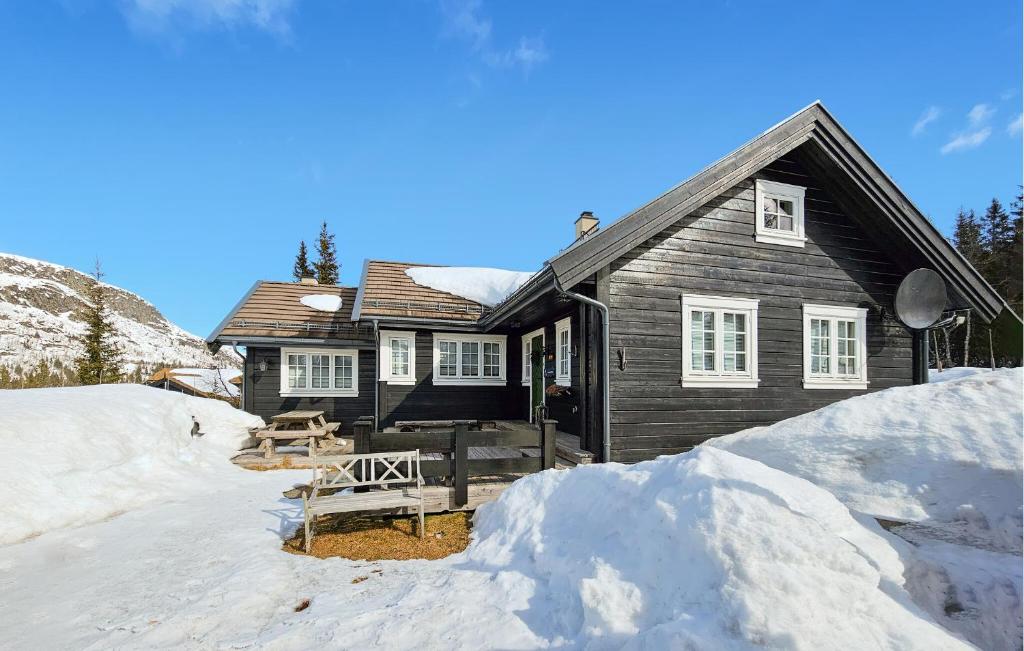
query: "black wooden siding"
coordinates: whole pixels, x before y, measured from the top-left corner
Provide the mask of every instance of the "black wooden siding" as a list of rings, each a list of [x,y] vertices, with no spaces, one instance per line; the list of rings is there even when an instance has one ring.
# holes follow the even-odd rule
[[[610,267],[609,291],[611,355],[612,458],[617,461],[635,461],[683,451],[708,438],[788,418],[866,391],[803,389],[802,304],[807,303],[866,307],[876,303],[890,310],[897,285],[906,271],[883,252],[887,248],[872,239],[852,217],[843,213],[794,157],[785,157],[727,191],[713,201],[615,261]],[[758,298],[758,361],[760,384],[757,389],[681,388],[682,363],[679,295],[683,293]],[[754,241],[754,178],[762,178],[806,187],[804,249]],[[888,316],[884,323],[877,311],[868,309],[868,392],[911,383],[911,342],[910,333]],[[618,349],[625,351],[626,369],[619,369]]]
[[[517,408],[516,397],[520,381],[520,365],[518,361],[518,342],[513,342],[514,337],[508,337],[506,356],[506,384],[501,386],[445,385],[433,386],[433,333],[428,331],[416,331],[415,385],[401,385],[381,383],[380,417],[382,426],[391,426],[397,420],[486,419],[514,419],[523,417],[521,408]]]
[[[280,394],[280,383],[281,363],[280,348],[256,348],[248,347],[244,367],[245,381],[243,409],[259,416],[268,422],[271,416],[287,411],[301,409],[311,409],[324,410],[328,422],[342,422],[342,432],[347,435],[352,433],[352,423],[361,416],[372,416],[374,412],[374,392],[376,377],[376,352],[371,349],[360,349],[358,363],[358,385],[359,395],[355,397],[328,397],[318,398],[289,396],[284,398]],[[267,372],[259,371],[259,361],[267,360]]]

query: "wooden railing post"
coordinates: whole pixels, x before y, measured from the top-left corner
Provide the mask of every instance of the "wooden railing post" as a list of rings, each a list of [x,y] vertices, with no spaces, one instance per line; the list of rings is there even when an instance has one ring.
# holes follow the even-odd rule
[[[362,416],[357,419],[353,425],[353,452],[356,454],[367,454],[371,452],[371,437],[374,427],[374,420],[372,416]],[[357,493],[369,491],[369,487],[356,487],[352,490]],[[359,480],[365,479],[360,472]]]
[[[557,420],[545,418],[540,421],[543,469],[549,469],[554,468],[555,464],[556,448],[556,432]]]
[[[453,456],[454,466],[454,501],[457,506],[462,507],[468,503],[468,440],[469,422],[460,420],[454,423],[454,452]]]

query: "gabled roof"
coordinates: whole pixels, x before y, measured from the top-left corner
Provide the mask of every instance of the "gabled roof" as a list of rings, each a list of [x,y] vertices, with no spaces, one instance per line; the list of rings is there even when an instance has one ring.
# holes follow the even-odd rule
[[[439,265],[431,265],[366,259],[353,316],[354,319],[442,320],[463,323],[474,323],[489,310],[485,306],[460,296],[417,284],[404,272],[413,267],[434,267]]]
[[[952,246],[819,102],[814,102],[666,193],[550,259],[549,263],[562,286],[570,288],[774,160],[805,144],[814,151],[823,168],[843,174],[843,184],[850,189],[850,200],[884,217],[894,233],[908,241],[926,263],[942,275],[954,293],[962,298],[987,322],[995,318],[1004,307],[1004,301],[981,276]]]
[[[356,328],[351,319],[357,288],[268,281],[258,281],[205,341],[209,344],[234,340],[242,341],[253,338],[307,338],[312,336],[326,338],[351,336]],[[340,297],[343,303],[337,312],[327,312],[315,309],[301,302],[301,298],[312,295],[327,295]]]

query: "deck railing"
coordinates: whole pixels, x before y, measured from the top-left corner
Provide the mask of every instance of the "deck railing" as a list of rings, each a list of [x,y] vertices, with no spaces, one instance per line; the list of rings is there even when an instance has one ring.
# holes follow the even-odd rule
[[[354,452],[358,454],[412,450],[419,450],[422,455],[434,453],[442,455],[442,459],[421,459],[420,468],[423,479],[438,478],[450,482],[454,489],[454,503],[461,507],[468,503],[468,478],[508,474],[526,474],[552,468],[555,464],[556,420],[543,419],[535,426],[525,425],[521,428],[470,431],[471,421],[454,421],[454,426],[448,429],[418,432],[375,432],[373,417],[362,417],[354,425]],[[469,448],[539,448],[539,455],[502,458],[469,458]]]

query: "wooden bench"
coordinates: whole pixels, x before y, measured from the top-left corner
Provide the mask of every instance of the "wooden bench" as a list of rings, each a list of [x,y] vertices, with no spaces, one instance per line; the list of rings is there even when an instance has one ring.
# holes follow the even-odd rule
[[[419,535],[424,538],[423,480],[420,470],[419,450],[410,451],[322,456],[318,457],[312,447],[314,476],[309,494],[303,493],[305,545],[305,551],[309,553],[317,516],[323,515],[400,508],[415,509],[418,515]],[[326,492],[348,488],[380,488],[376,491],[326,494]]]
[[[341,423],[331,422],[312,429],[278,429],[273,426],[265,429],[254,429],[251,434],[259,441],[258,450],[263,450],[265,458],[270,459],[276,451],[276,441],[290,441],[291,445],[302,446],[308,446],[312,451],[318,444],[322,450],[331,447],[336,441],[335,435],[341,427]]]
[[[412,432],[440,430],[453,428],[456,422],[455,420],[400,420],[395,421],[394,428],[400,432]],[[468,420],[464,421],[460,421],[468,424],[471,430],[493,430],[497,428],[496,421],[490,420]]]

